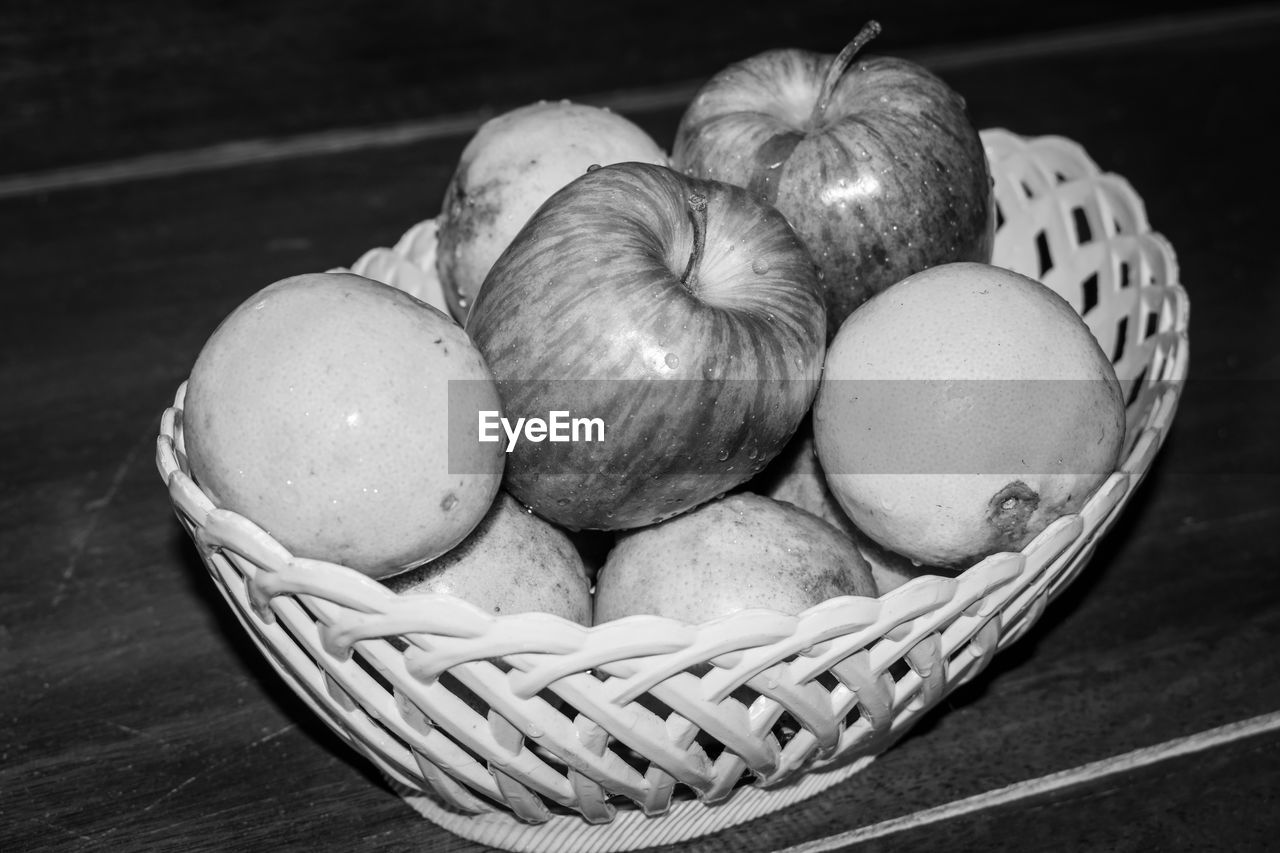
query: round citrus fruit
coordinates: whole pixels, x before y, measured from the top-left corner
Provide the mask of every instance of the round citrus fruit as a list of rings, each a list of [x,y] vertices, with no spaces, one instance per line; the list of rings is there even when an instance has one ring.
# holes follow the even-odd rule
[[[885,547],[921,564],[956,569],[999,551],[1020,549],[1056,518],[1076,510],[1116,467],[1125,432],[1124,403],[1113,367],[1083,321],[1065,300],[1041,283],[1005,269],[978,263],[953,263],[910,275],[863,305],[846,320],[830,345],[814,410],[816,452],[832,492],[857,527]]]
[[[192,475],[217,506],[240,513],[270,533],[295,555],[340,563],[377,578],[431,560],[461,541],[486,514],[498,490],[505,460],[500,445],[466,441],[449,413],[501,408],[489,368],[462,329],[445,314],[392,287],[352,274],[310,274],[282,280],[261,290],[227,316],[203,347],[189,378],[184,405],[184,439]]]

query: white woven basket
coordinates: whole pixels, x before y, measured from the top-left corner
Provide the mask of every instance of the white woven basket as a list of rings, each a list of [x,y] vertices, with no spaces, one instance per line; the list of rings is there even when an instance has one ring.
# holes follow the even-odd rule
[[[496,847],[523,851],[628,850],[693,838],[766,814],[815,794],[858,771],[1037,620],[1047,603],[1081,570],[1151,464],[1174,415],[1188,364],[1188,303],[1169,243],[1150,231],[1141,199],[1121,177],[1102,173],[1079,146],[1059,136],[1024,139],[1001,129],[982,132],[992,166],[1000,212],[994,262],[1042,279],[1074,304],[1112,359],[1128,399],[1128,437],[1122,464],[1077,514],[1056,521],[1021,552],[993,555],[954,578],[920,577],[878,599],[840,597],[795,616],[756,609],[697,626],[640,616],[587,629],[544,613],[494,617],[451,596],[397,594],[343,566],[296,558],[247,518],[216,508],[188,475],[182,432],[183,388],[163,417],[156,457],[178,515],[235,615],[282,677],[334,731],[375,764],[414,809],[454,833]],[[414,227],[396,248],[368,252],[354,269],[437,302],[432,221]]]

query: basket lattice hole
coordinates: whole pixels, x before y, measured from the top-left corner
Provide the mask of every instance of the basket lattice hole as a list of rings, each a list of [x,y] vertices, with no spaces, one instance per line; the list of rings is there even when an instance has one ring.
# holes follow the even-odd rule
[[[1053,261],[1046,232],[1042,230],[1037,233],[1035,240],[1039,267],[1039,275],[1042,279],[1047,272],[1053,268]]]
[[[308,664],[315,667],[315,671],[323,671],[308,645],[303,641],[289,624],[289,620],[284,618],[275,618],[275,612],[269,609],[267,611],[271,616],[274,624],[298,652],[305,656]]]
[[[1119,363],[1125,353],[1126,341],[1128,334],[1128,316],[1124,316],[1119,319],[1116,329],[1116,336],[1112,359],[1113,364]]]
[[[744,708],[751,708],[754,703],[762,700],[762,695],[749,686],[744,684],[734,689],[724,701],[738,703]],[[725,750],[725,745],[717,739],[705,732],[700,731],[695,742],[704,749],[709,759],[713,762],[717,761]]]
[[[887,672],[895,683],[902,681],[911,670],[910,664],[903,658],[899,658],[892,663],[888,668]]]
[[[784,710],[770,731],[778,741],[780,746],[786,746],[803,728],[799,721],[789,712]]]
[[[825,670],[814,676],[814,681],[825,689],[830,694],[842,686],[842,682],[834,673],[829,670]]]
[[[1002,208],[999,204],[995,204],[995,226],[996,230],[1002,228],[1006,220]]]
[[[488,703],[476,694],[460,680],[450,672],[443,672],[438,678],[440,685],[448,690],[453,696],[467,705],[480,717],[485,718],[490,710]]]
[[[374,663],[357,649],[352,658],[357,665],[363,670],[374,683],[389,696],[393,696],[396,692],[394,686],[387,677]]]
[[[1131,406],[1135,403],[1139,396],[1147,376],[1147,369],[1145,366],[1133,380],[1126,397],[1126,408]]]
[[[664,723],[668,723],[673,716],[677,716],[675,711],[651,693],[645,692],[636,697],[632,705],[644,710],[640,713],[648,712]],[[647,756],[622,743],[617,743],[617,754],[634,770],[641,775],[646,774],[651,768],[651,762]]]
[[[1122,288],[1128,288],[1131,284],[1131,269],[1129,263],[1122,261],[1119,265],[1119,286]]]
[[[466,703],[479,719],[467,727],[471,728],[489,725],[488,718],[489,709],[486,703],[449,672],[444,672],[438,678],[439,684],[446,689],[456,698]],[[480,766],[488,766],[489,758],[474,749],[467,743],[456,736],[445,727],[437,725],[436,730],[447,737],[459,749]],[[456,723],[465,722],[450,714],[450,721]],[[437,722],[443,723],[443,719]]]
[[[335,681],[329,673],[325,672],[323,678],[326,690],[331,698],[342,708],[348,712],[353,712],[357,709],[357,704],[347,691]]]
[[[412,729],[422,736],[430,735],[434,729],[434,725],[424,711],[408,696],[400,690],[396,690],[394,698],[396,708],[404,722]]]
[[[1157,312],[1152,311],[1147,314],[1143,337],[1144,341],[1156,335],[1159,329],[1159,324],[1160,318]]]
[[[1093,273],[1081,283],[1082,300],[1081,315],[1085,316],[1097,306],[1098,302],[1098,293],[1099,279],[1097,273]]]
[[[1078,244],[1085,244],[1091,242],[1093,238],[1093,233],[1089,221],[1088,215],[1083,207],[1074,207],[1072,211],[1073,224],[1075,228]]]
[[[1025,197],[1029,199],[1034,199],[1036,195],[1031,186],[1024,180],[1020,180],[1019,185]]]

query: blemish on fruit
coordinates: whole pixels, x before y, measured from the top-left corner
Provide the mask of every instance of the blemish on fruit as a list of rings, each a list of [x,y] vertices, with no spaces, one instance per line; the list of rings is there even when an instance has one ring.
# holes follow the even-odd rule
[[[994,495],[988,503],[987,521],[998,533],[1002,541],[1010,545],[1020,545],[1027,532],[1027,526],[1040,501],[1040,496],[1023,481],[1016,480],[1008,484]]]
[[[449,491],[442,499],[440,505],[442,509],[447,512],[452,510],[457,504],[459,500],[455,494]]]

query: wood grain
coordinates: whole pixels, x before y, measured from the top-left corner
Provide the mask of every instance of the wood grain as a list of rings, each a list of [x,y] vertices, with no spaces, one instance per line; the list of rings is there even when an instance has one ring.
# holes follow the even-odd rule
[[[270,3],[177,3],[160,0],[129,0],[88,6],[68,0],[16,0],[0,7],[0,144],[0,173],[24,172],[218,143],[480,110],[499,110],[540,98],[584,98],[604,92],[703,79],[729,62],[768,48],[789,45],[835,53],[873,11],[886,27],[876,49],[891,52],[1037,33],[1216,8],[1204,0],[1136,0],[1122,5],[1088,0],[1045,14],[1015,0],[986,0],[963,15],[953,15],[941,0],[919,0],[858,10],[839,0],[798,0],[785,4],[635,0],[611,3],[608,12],[582,0],[545,0],[536,4],[431,0],[326,0],[280,0]]]

